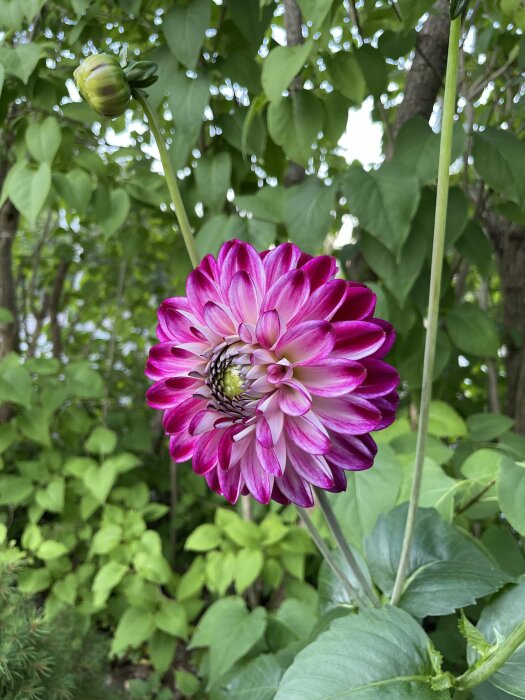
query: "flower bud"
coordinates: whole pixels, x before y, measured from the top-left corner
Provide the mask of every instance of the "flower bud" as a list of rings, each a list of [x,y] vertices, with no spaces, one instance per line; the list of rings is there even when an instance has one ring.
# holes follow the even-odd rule
[[[102,116],[113,118],[123,114],[131,98],[131,89],[124,72],[116,56],[105,54],[95,54],[86,58],[74,72],[74,78],[81,93],[84,98],[96,112]]]

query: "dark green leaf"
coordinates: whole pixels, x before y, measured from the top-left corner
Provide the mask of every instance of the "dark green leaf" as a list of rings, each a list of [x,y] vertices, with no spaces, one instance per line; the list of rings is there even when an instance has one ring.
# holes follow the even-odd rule
[[[209,0],[191,0],[188,4],[173,6],[165,16],[163,20],[163,30],[168,46],[178,61],[188,68],[192,69],[196,67],[201,48],[205,38],[205,31],[208,27],[210,22],[210,12],[211,6]]]

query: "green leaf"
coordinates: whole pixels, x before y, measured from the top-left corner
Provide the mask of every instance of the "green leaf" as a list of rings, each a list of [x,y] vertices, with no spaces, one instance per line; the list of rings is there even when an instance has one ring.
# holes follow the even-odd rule
[[[458,625],[460,633],[471,647],[481,654],[486,654],[490,649],[491,645],[484,636],[467,618],[463,610],[461,610],[460,617]]]
[[[246,605],[243,599],[235,597],[230,597],[218,601],[211,606],[199,621],[189,646],[190,649],[205,647],[209,648],[209,679],[211,685],[221,676],[225,674],[233,665],[252,649],[257,642],[262,638],[266,628],[266,610],[260,607],[250,612],[246,609]]]
[[[264,37],[265,31],[273,15],[274,9],[273,5],[264,5],[257,0],[229,0],[230,15],[233,21],[241,33],[255,50],[259,48]]]
[[[180,169],[186,164],[187,158],[202,128],[203,115],[210,98],[210,76],[201,72],[195,79],[189,78],[182,72],[176,72],[170,77],[171,88],[168,100],[177,131],[173,142],[170,147],[170,157],[175,169]]]
[[[62,134],[57,119],[50,116],[45,119],[41,122],[31,122],[26,130],[25,137],[27,147],[30,153],[37,161],[42,162],[52,163],[60,145],[62,138]]]
[[[450,697],[447,691],[435,692],[430,687],[430,676],[433,671],[429,653],[429,640],[422,628],[407,613],[393,607],[387,607],[381,610],[366,610],[358,614],[337,619],[317,639],[298,654],[282,679],[275,700],[327,700],[335,698],[342,700],[390,700],[396,698],[407,700],[443,700]]]
[[[223,684],[228,700],[273,700],[283,673],[283,669],[274,656],[263,654],[247,662],[237,669],[232,680]]]
[[[171,636],[157,629],[148,643],[148,650],[153,666],[158,673],[162,674],[166,672],[172,663],[175,654],[176,644],[176,640]]]
[[[514,460],[504,457],[501,461],[500,466],[499,477],[497,485],[500,505],[504,514],[514,529],[518,531],[522,536],[525,535],[525,510],[523,506],[525,502],[525,462],[515,462]]]
[[[55,582],[52,588],[52,593],[56,598],[73,607],[76,599],[78,586],[76,578],[74,573],[70,573],[62,579]]]
[[[514,423],[514,419],[503,415],[488,412],[470,415],[467,419],[467,427],[471,438],[476,441],[484,442],[493,440],[505,433],[513,427]]]
[[[119,655],[123,653],[128,647],[137,648],[153,634],[155,630],[155,616],[152,611],[130,607],[125,610],[117,626],[111,648],[112,653]]]
[[[24,411],[17,419],[17,424],[21,432],[30,440],[46,447],[51,447],[51,442],[49,428],[49,417],[45,409],[41,408],[35,408]]]
[[[386,91],[388,83],[388,68],[384,58],[379,50],[366,43],[357,50],[355,54],[365,79],[366,84],[371,95],[377,99]]]
[[[186,5],[179,5],[172,7],[163,19],[163,31],[169,48],[177,60],[189,69],[195,69],[205,37],[205,31],[210,24],[210,0],[192,0]]]
[[[14,422],[10,422],[0,426],[0,454],[7,450],[12,444],[16,442],[18,435]]]
[[[43,538],[41,531],[37,524],[29,523],[26,526],[22,535],[21,541],[22,547],[31,551],[37,550],[41,543]]]
[[[67,205],[83,216],[91,199],[93,187],[91,178],[86,171],[80,168],[74,168],[66,174],[57,173],[53,175],[53,182],[56,189],[59,194],[65,201]]]
[[[292,240],[304,250],[312,254],[320,250],[327,235],[332,221],[331,211],[335,206],[335,189],[331,186],[326,186],[317,176],[312,176],[305,179],[302,183],[290,188],[284,212],[284,223]]]
[[[191,673],[183,669],[175,670],[175,686],[184,698],[191,698],[196,694],[200,687],[200,681]]]
[[[482,536],[481,540],[486,549],[492,554],[503,570],[513,577],[518,577],[525,573],[525,556],[519,544],[520,540],[516,537],[508,526],[504,525],[491,525],[485,531]]]
[[[407,579],[399,605],[416,617],[424,617],[428,615],[445,615],[473,603],[479,598],[494,592],[510,580],[509,575],[502,571],[477,542],[443,520],[435,510],[420,508],[418,512],[407,572]],[[372,534],[365,542],[367,560],[375,581],[386,595],[391,595],[401,551],[408,504],[403,504],[386,515],[380,516]]]
[[[120,543],[122,536],[122,528],[118,525],[110,524],[101,528],[95,535],[91,544],[91,552],[95,554],[107,554],[112,550]]]
[[[212,591],[217,593],[219,596],[223,596],[234,580],[236,559],[234,552],[225,552],[211,551],[206,558],[205,573],[207,587]]]
[[[478,357],[496,357],[500,344],[496,324],[476,304],[464,303],[452,310],[446,317],[446,327],[452,341],[460,351]]]
[[[157,628],[171,635],[182,639],[186,639],[188,632],[188,625],[186,609],[180,602],[173,600],[163,598],[161,604],[160,609],[156,617],[156,622]]]
[[[45,568],[40,568],[36,569],[24,569],[19,572],[18,577],[18,588],[22,593],[31,594],[37,593],[45,590],[49,588],[51,584],[51,576],[49,570]]]
[[[224,214],[217,214],[207,219],[203,225],[199,229],[196,236],[196,247],[201,258],[208,254],[216,255],[221,245],[228,239],[229,235],[227,228],[227,223],[228,217]]]
[[[419,503],[422,507],[434,507],[446,521],[452,521],[454,510],[454,496],[461,484],[461,482],[451,477],[444,471],[442,467],[431,459],[425,459],[421,487],[421,491]],[[410,497],[410,492],[412,487],[413,475],[413,459],[406,464],[405,469],[403,488],[399,502],[408,501]]]
[[[320,26],[329,12],[334,0],[298,0],[298,4],[302,14],[304,22],[311,23],[311,31],[315,32]]]
[[[228,152],[224,151],[211,157],[205,156],[201,158],[198,162],[194,172],[198,195],[202,202],[213,212],[219,212],[222,210],[230,184],[232,165],[231,157]]]
[[[88,438],[84,445],[86,450],[89,452],[104,456],[112,453],[115,449],[117,442],[117,436],[115,432],[102,426],[100,426],[95,428]]]
[[[37,554],[38,557],[46,561],[57,559],[67,553],[68,549],[63,543],[55,540],[50,539],[42,542],[38,549]]]
[[[495,644],[508,637],[517,625],[525,619],[525,577],[516,585],[511,585],[483,609],[477,626],[479,630],[491,644]],[[489,684],[506,692],[515,697],[525,698],[525,644],[522,644],[503,665],[490,677]],[[473,649],[469,647],[468,658],[470,665],[475,661],[476,655]]]
[[[49,481],[46,487],[38,491],[35,498],[38,505],[46,511],[50,512],[59,513],[63,512],[64,508],[65,490],[65,483],[64,479],[60,477],[56,477]]]
[[[430,402],[430,411],[428,432],[437,437],[444,437],[452,439],[466,435],[467,431],[465,423],[459,414],[450,406],[442,401],[436,400]]]
[[[313,46],[313,41],[310,40],[295,46],[278,46],[272,49],[263,63],[262,69],[261,80],[263,89],[270,101],[275,101],[280,99],[283,93],[301,70],[308,58]]]
[[[82,478],[86,487],[100,505],[105,502],[114,483],[117,475],[116,470],[110,465],[99,467],[93,465],[82,474]]]
[[[257,546],[261,539],[258,526],[253,522],[242,519],[235,511],[224,508],[221,508],[216,510],[215,523],[222,530],[230,540],[240,547],[252,547]],[[261,523],[261,530],[264,528]]]
[[[33,492],[34,488],[30,479],[22,476],[8,475],[4,475],[0,477],[0,505],[17,505],[24,502]]]
[[[355,605],[355,601],[352,601],[347,589],[344,587],[339,578],[327,564],[324,560],[320,567],[318,580],[319,608],[321,615],[325,615],[334,609],[343,606]],[[339,550],[335,550],[331,553],[355,590],[362,591],[362,585],[357,579],[354,571],[350,568],[348,563],[343,557]],[[350,545],[353,554],[365,578],[373,588],[371,576],[365,561],[359,551]]]
[[[31,377],[25,366],[20,366],[20,358],[13,353],[6,356],[0,363],[0,404],[4,402],[20,405],[28,409],[31,409],[31,399],[33,390]]]
[[[510,132],[502,129],[487,127],[482,131],[478,131],[474,134],[473,153],[475,167],[480,176],[490,187],[518,204],[523,204],[525,200],[525,145]]]
[[[2,63],[7,73],[18,78],[26,85],[29,79],[36,67],[42,55],[44,48],[43,43],[30,42],[28,43],[18,43],[15,47],[7,46],[0,46],[0,63]]]
[[[336,514],[348,540],[358,548],[362,549],[363,537],[371,532],[378,516],[391,510],[396,504],[403,476],[401,465],[395,453],[388,446],[381,446],[372,468],[364,471],[347,471],[348,486],[346,491],[340,494],[329,496]]]
[[[361,226],[385,245],[394,254],[398,256],[409,234],[411,222],[418,208],[419,196],[419,184],[415,175],[393,161],[383,164],[379,170],[366,171],[359,167],[351,167],[343,177],[341,181],[343,193],[347,198],[350,212],[358,218]]]
[[[469,221],[462,234],[456,242],[455,246],[459,253],[470,263],[476,266],[483,277],[488,277],[493,266],[493,255],[491,245],[488,238],[483,231],[479,224],[473,221]]]
[[[138,574],[147,580],[159,584],[164,584],[168,582],[171,577],[172,573],[171,567],[162,555],[152,552],[138,551],[133,560],[133,564]]]
[[[268,130],[273,141],[282,147],[288,157],[305,168],[312,154],[312,145],[317,139],[318,135],[322,128],[323,116],[322,102],[310,91],[303,90],[271,103],[268,110]]]
[[[245,211],[252,213],[254,217],[259,219],[277,224],[281,223],[284,219],[285,205],[287,201],[288,192],[284,187],[280,186],[272,187],[268,185],[257,190],[254,194],[248,195],[237,195],[235,199],[236,206]]]
[[[84,399],[97,398],[103,397],[105,393],[104,383],[100,375],[85,362],[74,362],[66,366],[65,371],[67,385],[69,389],[76,397]]]
[[[335,89],[345,97],[349,99],[356,105],[361,104],[366,94],[366,84],[364,76],[360,66],[354,55],[346,51],[340,51],[328,59],[328,70]]]
[[[0,324],[4,325],[8,325],[14,322],[15,318],[12,312],[8,309],[4,307],[0,307]]]
[[[51,185],[51,172],[49,163],[41,163],[36,170],[30,168],[20,161],[9,173],[5,185],[8,196],[19,212],[25,217],[33,227],[49,193]]]
[[[486,485],[491,481],[496,478],[502,457],[501,453],[494,449],[480,449],[469,455],[461,467],[461,472],[465,477],[481,484]]]
[[[263,568],[264,560],[263,554],[260,549],[241,549],[237,554],[236,569],[234,579],[237,593],[241,594],[250,586],[254,583],[261,573]]]
[[[93,581],[92,590],[95,595],[96,604],[102,604],[106,599],[109,594],[120,582],[128,571],[128,567],[115,561],[109,561],[98,571]]]
[[[111,192],[110,196],[108,214],[105,218],[98,222],[100,226],[107,236],[111,236],[118,231],[125,222],[128,216],[130,209],[130,198],[126,191],[122,189],[116,189]]]
[[[197,527],[189,536],[186,541],[184,548],[189,551],[203,552],[218,548],[222,540],[221,532],[219,528],[212,524],[204,524]]]

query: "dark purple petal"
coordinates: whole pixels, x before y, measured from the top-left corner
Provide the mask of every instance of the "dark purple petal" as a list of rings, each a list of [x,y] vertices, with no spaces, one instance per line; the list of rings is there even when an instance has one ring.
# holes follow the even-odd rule
[[[278,487],[284,496],[292,502],[301,507],[306,508],[313,507],[314,503],[313,495],[309,484],[297,474],[297,472],[288,464],[282,478],[278,479]]]
[[[375,399],[374,403],[380,412],[381,412],[382,418],[376,430],[381,430],[392,424],[395,419],[396,412],[399,402],[399,397],[396,391],[389,393],[389,395]]]
[[[386,335],[385,339],[383,343],[379,349],[370,357],[377,359],[381,359],[386,356],[392,347],[395,341],[396,337],[396,333],[392,325],[386,321],[379,319],[373,319],[373,322],[381,327],[384,331]]]
[[[218,446],[222,433],[219,429],[214,431],[210,431],[198,437],[194,450],[192,460],[192,464],[194,472],[200,475],[206,474],[217,465],[218,459]]]
[[[244,483],[241,476],[241,470],[239,464],[238,464],[226,469],[218,469],[217,471],[220,488],[223,495],[230,503],[235,504],[237,501]]]
[[[368,435],[343,435],[339,433],[330,433],[331,449],[325,456],[328,463],[344,470],[359,471],[368,469],[373,465],[374,459],[377,452],[377,447],[372,438]]]
[[[190,397],[178,405],[176,410],[164,421],[164,428],[167,434],[172,434],[188,430],[191,421],[197,413],[205,409],[206,405],[206,401],[196,398]]]
[[[333,476],[324,457],[313,455],[303,450],[296,447],[292,447],[287,450],[288,460],[300,477],[301,477],[313,485],[325,489],[330,489],[334,487],[334,483]]]
[[[242,475],[249,492],[261,503],[265,504],[269,502],[271,494],[273,478],[269,475],[261,468],[254,443],[246,451],[240,461]]]
[[[310,412],[309,417],[301,416],[297,417],[287,416],[284,423],[286,436],[292,440],[297,446],[313,454],[324,454],[330,450],[330,441],[328,436],[321,426],[313,421],[314,416]]]
[[[385,338],[385,332],[381,327],[374,323],[364,321],[334,322],[333,327],[335,335],[335,343],[333,349],[333,354],[347,359],[358,360],[371,355],[383,345]]]
[[[333,321],[341,321],[362,320],[370,318],[374,313],[376,302],[376,295],[366,286],[358,283],[348,282],[345,299],[333,318]]]
[[[187,461],[191,458],[197,438],[193,438],[188,435],[189,434],[185,432],[170,436],[169,450],[171,458],[178,463]]]
[[[323,285],[334,276],[338,268],[334,257],[325,255],[313,258],[304,264],[301,269],[307,276],[310,283],[310,287],[312,291]]]
[[[165,380],[164,379],[157,382],[147,390],[146,396],[148,405],[154,408],[161,409],[165,409],[179,404],[193,393],[193,387],[197,384],[194,379],[188,378],[181,378],[180,384],[174,385],[174,379]]]
[[[329,429],[349,435],[359,435],[376,429],[381,421],[381,412],[373,403],[354,394],[349,394],[344,396],[328,398],[315,396],[313,409],[324,425]]]
[[[396,389],[399,383],[399,374],[392,366],[382,361],[366,358],[363,362],[366,369],[366,378],[363,383],[359,386],[359,395],[369,398],[373,398],[386,395]]]

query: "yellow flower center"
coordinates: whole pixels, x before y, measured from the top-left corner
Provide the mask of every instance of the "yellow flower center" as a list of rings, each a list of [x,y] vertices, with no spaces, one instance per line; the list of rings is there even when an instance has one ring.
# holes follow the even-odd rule
[[[222,379],[222,390],[225,396],[232,398],[236,397],[242,394],[244,390],[244,380],[238,369],[235,365],[230,365],[225,369]]]

